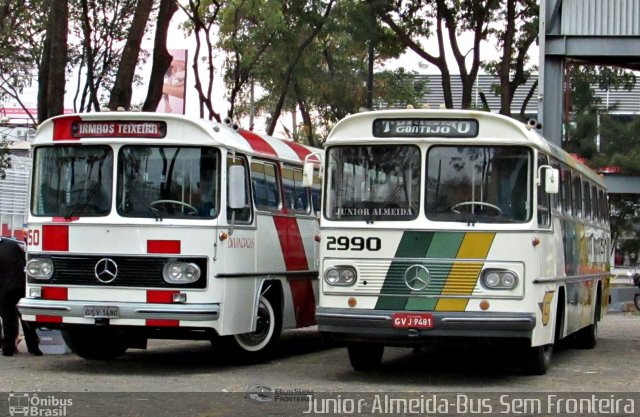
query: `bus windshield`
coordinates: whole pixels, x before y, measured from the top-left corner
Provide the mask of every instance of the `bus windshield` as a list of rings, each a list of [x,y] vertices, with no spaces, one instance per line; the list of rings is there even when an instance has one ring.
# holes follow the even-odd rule
[[[362,220],[370,222],[377,220],[408,220],[415,219],[419,213],[420,177],[421,158],[419,147],[411,145],[373,145],[371,146],[336,146],[328,150],[328,173],[326,205],[326,218],[333,220]]]
[[[530,219],[532,208],[531,194],[532,182],[531,152],[527,147],[509,146],[432,146],[427,153],[426,210],[427,219],[438,221],[491,222],[525,222]]]
[[[32,194],[32,213],[36,216],[58,216],[68,218],[76,216],[103,216],[108,214],[110,210],[112,197],[113,153],[109,146],[48,146],[36,148],[34,155],[34,170]]]
[[[157,219],[172,218],[214,218],[219,214],[220,190],[220,153],[218,149],[207,147],[136,146],[125,146],[119,151],[116,199],[116,207],[119,214],[125,217],[152,217]]]

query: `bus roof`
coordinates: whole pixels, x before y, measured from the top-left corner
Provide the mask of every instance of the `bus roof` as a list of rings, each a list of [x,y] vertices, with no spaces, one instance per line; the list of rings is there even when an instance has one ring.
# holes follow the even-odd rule
[[[64,141],[86,143],[112,143],[116,138],[120,143],[133,144],[148,143],[152,140],[172,145],[216,145],[250,155],[272,158],[294,163],[304,162],[305,157],[311,153],[321,151],[289,140],[281,139],[241,129],[237,131],[222,123],[179,115],[149,112],[98,112],[94,113],[69,114],[57,116],[47,120],[40,125],[34,139],[34,145],[57,143]],[[84,131],[79,132],[80,123],[88,126]],[[310,158],[318,162],[316,157]]]
[[[600,176],[574,157],[556,145],[547,141],[531,126],[509,117],[494,113],[474,110],[434,109],[394,109],[388,110],[368,111],[347,116],[336,124],[331,131],[325,143],[325,146],[353,144],[374,144],[382,142],[405,143],[426,143],[437,141],[441,144],[443,140],[449,141],[453,144],[476,142],[480,144],[495,143],[519,145],[530,145],[551,155],[560,161],[602,185],[604,184]],[[374,130],[374,122],[381,120],[408,121],[424,120],[441,122],[464,121],[473,120],[477,121],[477,133],[472,136],[437,135],[431,134],[422,136],[418,134],[411,136],[375,135]]]

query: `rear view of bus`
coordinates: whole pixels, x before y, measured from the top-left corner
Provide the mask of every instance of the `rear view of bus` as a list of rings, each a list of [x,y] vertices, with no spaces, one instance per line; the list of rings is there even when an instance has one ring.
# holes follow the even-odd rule
[[[60,329],[73,351],[84,358],[109,359],[124,353],[129,347],[144,348],[149,338],[211,339],[213,343],[231,344],[247,357],[260,357],[273,350],[282,329],[313,325],[317,276],[316,265],[318,224],[312,202],[319,195],[302,186],[302,163],[313,150],[289,141],[283,141],[209,121],[154,113],[110,112],[59,116],[41,124],[34,142],[28,230],[27,294],[18,305],[25,319],[36,326]]]
[[[606,200],[603,183],[598,176],[569,155],[542,139],[532,127],[492,113],[468,111],[395,110],[359,113],[337,123],[326,143],[320,255],[321,292],[316,316],[320,331],[327,337],[347,342],[350,361],[356,370],[368,370],[380,365],[385,346],[425,346],[436,338],[493,338],[523,346],[525,370],[536,375],[547,372],[554,343],[574,333],[578,346],[594,347],[598,321],[608,299],[608,249],[610,244]],[[569,188],[559,187],[568,181]]]

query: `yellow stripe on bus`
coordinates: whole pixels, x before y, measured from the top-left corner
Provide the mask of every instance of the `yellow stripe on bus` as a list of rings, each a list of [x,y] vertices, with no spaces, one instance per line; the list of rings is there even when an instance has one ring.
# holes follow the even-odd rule
[[[454,262],[448,276],[447,281],[441,292],[441,296],[452,295],[471,295],[476,284],[478,277],[484,262]],[[466,233],[456,256],[457,259],[484,260],[488,254],[496,233]],[[435,310],[440,311],[464,311],[468,303],[468,299],[442,298],[437,303]]]

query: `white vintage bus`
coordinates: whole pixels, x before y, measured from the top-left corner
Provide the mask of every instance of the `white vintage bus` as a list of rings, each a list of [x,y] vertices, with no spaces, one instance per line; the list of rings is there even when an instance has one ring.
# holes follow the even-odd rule
[[[313,188],[302,187],[303,160],[319,160],[315,150],[290,141],[280,140],[213,122],[166,114],[131,112],[109,112],[67,115],[53,118],[40,125],[33,144],[33,167],[28,220],[27,293],[18,305],[24,319],[38,327],[59,328],[72,350],[82,357],[100,359],[117,357],[131,347],[145,347],[149,338],[209,339],[234,345],[242,355],[260,358],[273,349],[282,329],[314,325],[317,284],[317,243],[320,182],[316,175]]]
[[[358,370],[375,369],[381,362],[385,346],[420,346],[441,337],[508,339],[524,346],[524,368],[534,374],[544,374],[549,366],[554,343],[571,335],[577,345],[588,348],[596,344],[597,325],[608,304],[608,259],[610,240],[606,191],[601,178],[566,152],[542,139],[533,126],[487,112],[445,110],[393,110],[365,112],[347,117],[334,127],[325,144],[320,256],[320,292],[316,318],[322,334],[347,343],[351,365]]]

